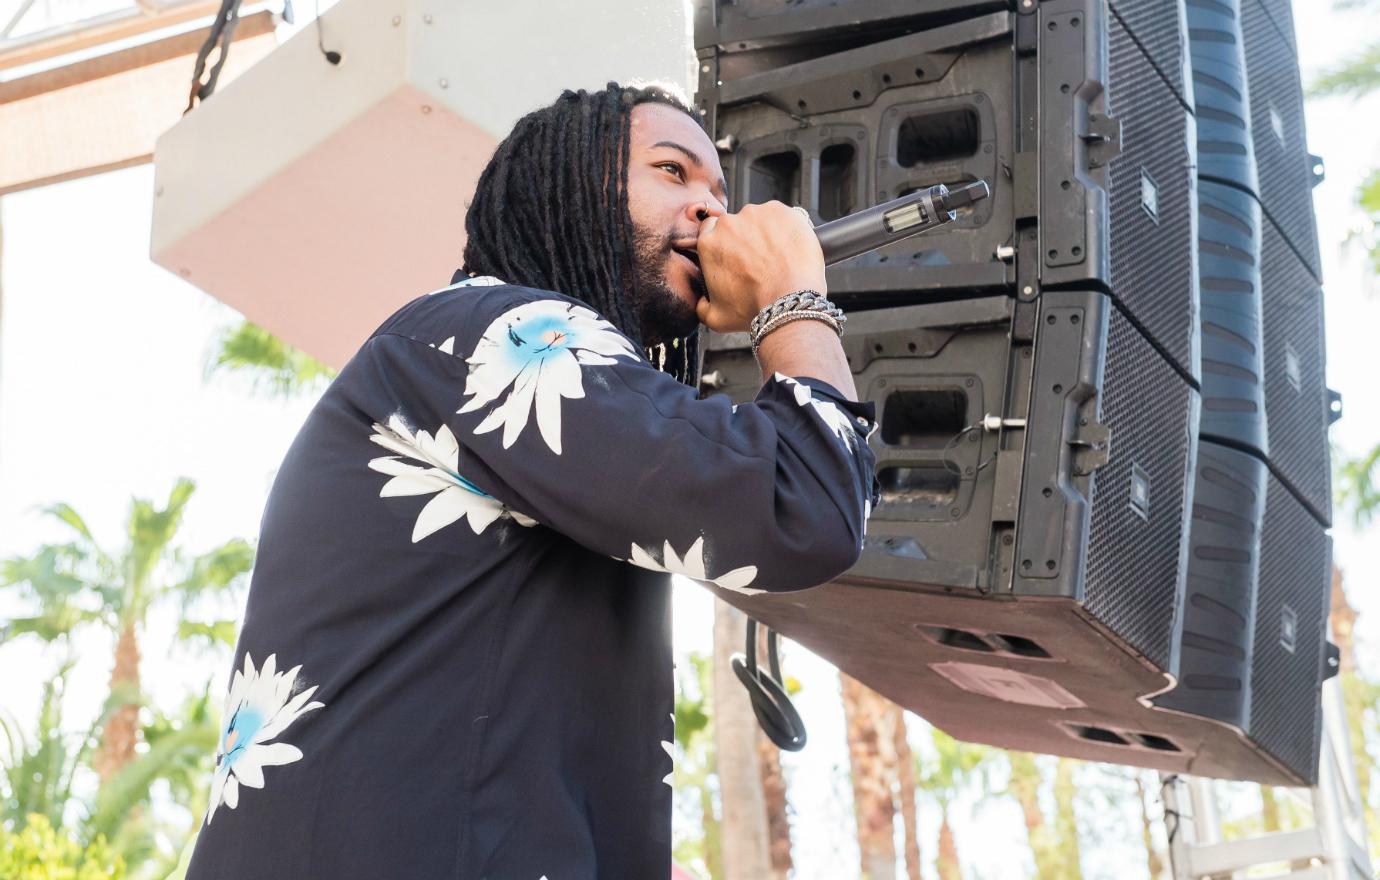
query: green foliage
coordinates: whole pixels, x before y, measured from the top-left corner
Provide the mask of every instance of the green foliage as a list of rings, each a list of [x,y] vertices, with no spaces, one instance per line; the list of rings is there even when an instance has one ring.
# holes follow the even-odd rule
[[[99,789],[91,812],[85,824],[87,833],[114,837],[133,813],[147,801],[152,787],[159,779],[168,780],[170,785],[185,795],[193,788],[200,790],[210,776],[212,759],[219,731],[217,721],[210,709],[208,698],[202,697],[193,701],[181,718],[160,717],[155,728],[145,727],[144,732],[149,748]]]
[[[141,689],[136,665],[127,663],[121,678],[118,647],[116,671],[104,707],[89,729],[77,735],[63,729],[60,713],[65,680],[74,662],[69,660],[45,686],[34,738],[28,739],[14,718],[0,720],[2,811],[4,827],[19,828],[31,813],[83,846],[99,845],[119,856],[137,878],[164,878],[176,869],[206,804],[206,786],[219,729],[209,689],[189,700],[173,716],[156,712]],[[209,647],[233,646],[236,624],[233,620],[198,621],[187,617],[199,601],[233,592],[253,563],[253,547],[237,538],[198,555],[184,554],[174,543],[196,484],[185,478],[175,484],[164,504],[134,498],[126,524],[127,540],[114,553],[102,548],[81,516],[69,504],[56,504],[43,511],[70,533],[67,542],[42,546],[31,555],[0,561],[0,590],[6,590],[25,614],[3,622],[5,635],[37,638],[73,654],[73,634],[92,625],[120,638],[128,656],[137,657],[137,637],[150,608],[164,603],[182,611],[176,637]],[[74,782],[91,783],[102,732],[119,709],[133,705],[152,722],[128,733],[141,745],[102,767],[102,781],[93,796],[74,791]],[[155,789],[190,811],[193,820],[153,810]],[[87,875],[35,873],[34,878]]]
[[[83,845],[53,825],[46,816],[32,813],[18,831],[11,833],[0,826],[0,876],[9,880],[123,880],[126,875],[125,861],[111,849],[103,836]]]
[[[922,754],[917,752],[914,759],[918,789],[926,793],[944,809],[962,794],[971,791],[984,798],[994,792],[992,773],[998,765],[1001,752],[988,746],[960,741],[937,728],[931,728],[933,751]]]
[[[1364,97],[1380,89],[1380,41],[1375,41],[1350,57],[1344,59],[1314,80],[1308,87],[1309,97],[1341,96]],[[1374,485],[1373,476],[1380,453],[1380,443],[1364,455],[1342,463],[1338,469],[1337,504],[1350,514],[1358,527],[1368,525],[1380,503],[1380,494]],[[1380,274],[1380,209],[1380,167],[1372,171],[1357,189],[1356,202],[1365,214],[1362,225],[1351,233],[1349,240],[1365,249],[1372,271]],[[1380,11],[1380,0],[1335,0],[1334,9],[1345,11]]]
[[[3,764],[3,775],[0,779],[0,824],[17,827],[30,815],[40,815],[56,827],[62,827],[65,809],[72,796],[73,781],[78,769],[89,754],[95,740],[95,727],[77,739],[63,731],[61,711],[66,679],[75,661],[69,658],[43,687],[35,733],[31,739],[25,737],[21,726],[14,717],[0,718],[0,733],[5,743],[0,759]]]
[[[1344,460],[1337,466],[1336,483],[1336,499],[1339,506],[1350,514],[1357,527],[1367,526],[1380,506],[1380,488],[1375,485],[1374,479],[1377,461],[1380,461],[1380,444],[1358,458]]]
[[[1322,97],[1342,95],[1360,97],[1380,87],[1380,41],[1369,46],[1323,73],[1308,86],[1309,97]]]
[[[681,667],[677,674],[675,708],[676,765],[673,777],[673,785],[680,814],[692,831],[677,830],[673,835],[673,857],[677,863],[691,868],[702,876],[713,878],[722,877],[715,740],[711,725],[712,657],[691,652],[688,667]]]
[[[185,614],[196,599],[236,588],[253,563],[254,550],[248,542],[236,538],[190,559],[172,545],[196,483],[183,477],[176,482],[162,508],[145,499],[133,498],[126,526],[128,541],[118,552],[109,553],[99,545],[82,517],[68,504],[58,503],[43,512],[74,532],[69,542],[43,545],[31,555],[0,560],[0,589],[10,588],[33,613],[4,620],[2,632],[8,637],[28,634],[47,642],[69,642],[73,633],[85,624],[97,623],[117,634],[127,625],[140,626],[150,606],[162,600],[176,598]],[[234,643],[225,637],[225,620],[202,624],[187,622],[178,630],[184,638]]]
[[[335,376],[334,370],[302,351],[286,343],[263,328],[247,320],[224,332],[217,342],[217,350],[207,370],[208,375],[220,372],[242,372],[252,376],[255,386],[283,396],[317,390]]]

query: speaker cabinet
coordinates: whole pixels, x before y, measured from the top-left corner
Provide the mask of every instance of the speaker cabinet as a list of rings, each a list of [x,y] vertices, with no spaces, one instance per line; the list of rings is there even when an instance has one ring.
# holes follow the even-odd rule
[[[862,44],[818,39],[755,49],[753,43],[702,40],[699,104],[720,147],[735,206],[774,199],[804,206],[821,222],[936,184],[988,180],[994,193],[943,228],[830,267],[830,294],[849,308],[871,308],[1005,290],[1033,300],[1043,288],[1102,289],[1181,374],[1196,383],[1199,370],[1192,115],[1163,71],[1181,69],[1187,53],[1179,14],[1139,10],[1131,16],[1161,53],[1152,61],[1121,17],[1096,0],[1051,0],[1022,12],[986,13],[924,29],[897,24]],[[730,21],[743,12],[718,7]]]

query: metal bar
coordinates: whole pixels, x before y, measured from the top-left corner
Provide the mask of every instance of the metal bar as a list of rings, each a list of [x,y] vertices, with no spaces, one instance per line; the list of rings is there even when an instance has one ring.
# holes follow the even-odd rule
[[[10,34],[27,12],[33,7],[35,0],[24,0],[15,13],[0,32],[0,39],[8,39]]]
[[[1276,832],[1256,837],[1194,846],[1190,855],[1190,873],[1196,877],[1221,875],[1230,876],[1233,872],[1259,865],[1280,862],[1295,863],[1312,859],[1321,859],[1325,853],[1322,832],[1316,826],[1296,831]]]
[[[133,7],[61,25],[21,37],[0,40],[0,70],[21,66],[202,18],[214,16],[220,7],[218,0],[183,0],[154,15]]]

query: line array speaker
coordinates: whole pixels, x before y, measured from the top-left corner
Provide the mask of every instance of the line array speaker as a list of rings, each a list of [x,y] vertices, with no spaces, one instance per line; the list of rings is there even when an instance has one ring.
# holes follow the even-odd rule
[[[1005,4],[948,0],[923,6],[882,0],[704,2],[696,10],[701,110],[719,147],[735,205],[778,198],[827,220],[934,183],[988,179],[994,194],[941,231],[830,268],[830,294],[851,310],[845,348],[861,397],[876,402],[881,424],[871,440],[883,489],[858,565],[836,582],[796,594],[715,593],[962,739],[1096,760],[1282,784],[1308,783],[1316,776],[1316,739],[1278,713],[1306,713],[1327,670],[1315,568],[1326,567],[1327,540],[1314,507],[1321,379],[1321,327],[1276,291],[1305,289],[1271,263],[1271,227],[1254,195],[1257,185],[1240,26],[1219,4],[1076,0]],[[710,337],[705,386],[743,401],[755,395],[759,376],[743,337]],[[1291,354],[1276,369],[1308,392],[1273,402],[1271,338],[1287,338]],[[1299,423],[1275,460],[1265,416]],[[1263,546],[1280,535],[1299,536],[1298,558]],[[1207,32],[1230,31],[1233,47]]]
[[[932,184],[988,180],[994,192],[944,229],[855,258],[828,270],[830,294],[850,308],[867,308],[999,290],[1034,299],[1043,288],[1089,288],[1107,291],[1129,319],[1191,384],[1199,378],[1197,287],[1193,259],[1194,193],[1192,116],[1162,71],[1182,68],[1182,27],[1177,32],[1178,60],[1151,61],[1127,26],[1099,0],[1047,0],[1025,13],[991,12],[919,30],[911,19],[884,19],[888,4],[850,3],[846,8],[872,26],[870,41],[836,35],[786,45],[778,32],[770,46],[723,40],[723,29],[742,28],[744,12],[718,6],[726,22],[716,30],[713,9],[701,9],[699,104],[712,129],[737,205],[774,199],[807,207],[819,223]],[[1139,13],[1138,22],[1151,37],[1162,31],[1164,15]]]

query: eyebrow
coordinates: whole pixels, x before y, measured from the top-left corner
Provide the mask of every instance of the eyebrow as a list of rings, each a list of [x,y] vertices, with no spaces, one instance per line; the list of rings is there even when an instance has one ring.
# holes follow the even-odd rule
[[[672,141],[664,140],[651,145],[653,149],[663,147],[674,149],[684,154],[695,167],[702,168],[704,164],[700,157],[695,152],[680,144]],[[722,177],[714,183],[721,201],[727,204],[727,187],[726,182]]]

